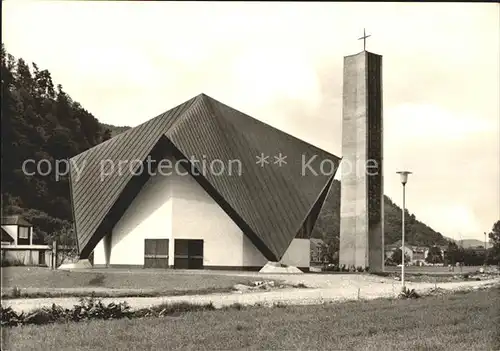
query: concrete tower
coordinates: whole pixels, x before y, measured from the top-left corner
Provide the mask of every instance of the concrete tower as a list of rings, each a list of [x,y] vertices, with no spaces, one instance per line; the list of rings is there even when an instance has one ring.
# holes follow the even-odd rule
[[[342,158],[340,248],[339,261],[341,265],[369,268],[371,272],[384,271],[384,247],[383,174],[382,91],[382,56],[365,51],[344,58],[343,89]]]

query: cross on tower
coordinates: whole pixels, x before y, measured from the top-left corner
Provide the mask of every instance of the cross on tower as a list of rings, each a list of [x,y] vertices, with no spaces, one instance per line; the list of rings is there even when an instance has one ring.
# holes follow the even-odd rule
[[[372,35],[366,35],[365,28],[363,31],[363,36],[357,39],[359,40],[363,39],[363,50],[366,51],[366,38],[370,37]]]

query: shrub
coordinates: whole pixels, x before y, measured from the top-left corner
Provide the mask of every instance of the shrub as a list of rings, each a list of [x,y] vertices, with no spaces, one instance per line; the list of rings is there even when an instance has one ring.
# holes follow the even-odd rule
[[[340,267],[337,265],[329,265],[324,268],[323,267],[323,271],[334,271],[336,272],[341,271],[341,267]]]
[[[113,302],[107,305],[103,304],[101,300],[96,300],[92,297],[90,298],[84,298],[80,299],[80,304],[74,306],[73,310],[69,310],[68,312],[72,313],[73,320],[92,319],[116,319],[131,316],[130,308],[126,302],[122,302],[117,304],[113,303]],[[62,310],[60,306],[58,310]],[[55,306],[53,304],[53,309]]]
[[[45,307],[26,314],[23,313],[19,314],[9,307],[5,308],[1,306],[1,326],[14,326],[28,324],[44,324],[57,322],[76,321],[95,319],[117,319],[127,317],[131,317],[132,313],[129,306],[124,302],[116,304],[112,303],[105,305],[99,300],[94,300],[93,298],[80,299],[80,303],[71,309],[65,309],[54,304],[49,308]]]
[[[24,313],[19,314],[13,310],[10,306],[6,308],[5,309],[2,305],[0,308],[0,315],[1,327],[12,326],[16,326],[21,324],[24,320]]]
[[[8,259],[4,257],[2,257],[1,262],[1,266],[4,267],[23,266],[25,266],[23,261],[22,261],[18,259]]]
[[[185,302],[179,302],[181,303],[167,304],[163,304],[161,305],[143,309],[133,312],[132,317],[160,317],[168,315],[173,315],[188,312],[215,310],[214,306],[211,302],[207,304],[193,304]]]
[[[418,298],[421,296],[414,290],[416,289],[410,289],[405,287],[401,292],[399,295],[399,297],[405,299]]]
[[[273,307],[280,308],[285,308],[288,306],[285,303],[281,302],[278,302],[274,303]]]
[[[241,303],[235,302],[237,303],[234,303],[227,307],[228,309],[232,309],[241,310],[244,308],[244,304],[243,306]]]

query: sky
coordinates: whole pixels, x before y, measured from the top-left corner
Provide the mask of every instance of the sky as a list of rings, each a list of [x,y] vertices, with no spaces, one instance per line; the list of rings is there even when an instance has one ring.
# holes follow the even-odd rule
[[[500,5],[492,3],[351,3],[261,2],[93,2],[75,1],[53,2],[8,0],[2,2],[2,39],[8,52],[51,72],[55,84],[62,84],[64,90],[102,122],[117,125],[135,126],[203,92],[228,105],[336,155],[341,156],[342,84],[343,57],[363,51],[361,37],[364,27],[371,36],[367,40],[367,50],[383,56],[384,193],[402,206],[402,187],[396,170],[412,170],[406,189],[406,206],[416,217],[444,235],[456,239],[475,238],[482,241],[500,215],[500,109],[499,105],[500,87]]]

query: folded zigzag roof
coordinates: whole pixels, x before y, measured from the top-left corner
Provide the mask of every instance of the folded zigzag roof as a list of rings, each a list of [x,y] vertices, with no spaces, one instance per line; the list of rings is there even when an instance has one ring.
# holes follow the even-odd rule
[[[156,161],[169,153],[179,160],[204,160],[209,164],[215,160],[220,160],[225,164],[231,160],[239,160],[242,174],[211,174],[200,170],[201,176],[191,171],[200,167],[192,164],[187,169],[198,182],[219,204],[264,255],[268,260],[277,261],[282,257],[294,237],[307,226],[310,230],[315,222],[340,162],[339,158],[225,105],[205,95],[201,94],[150,120],[80,154],[71,159],[71,194],[75,227],[80,256],[87,257],[102,238],[110,232],[147,179],[148,174],[135,175],[131,172],[111,172],[103,174],[103,166],[117,165],[120,160],[146,160],[149,156]],[[265,165],[257,164],[257,156],[269,156]],[[281,165],[273,163],[280,153],[286,157]],[[321,162],[325,162],[321,172]]]

